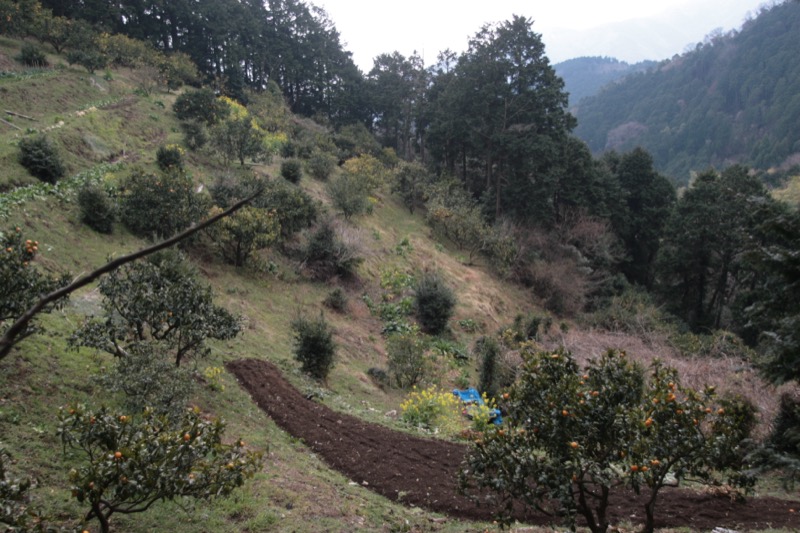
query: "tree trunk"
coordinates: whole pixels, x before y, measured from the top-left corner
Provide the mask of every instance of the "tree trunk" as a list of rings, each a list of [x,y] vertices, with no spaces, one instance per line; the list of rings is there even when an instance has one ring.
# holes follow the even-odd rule
[[[645,504],[646,520],[645,524],[642,530],[642,533],[654,533],[654,514],[658,488],[653,488],[651,492],[651,496],[647,503]]]

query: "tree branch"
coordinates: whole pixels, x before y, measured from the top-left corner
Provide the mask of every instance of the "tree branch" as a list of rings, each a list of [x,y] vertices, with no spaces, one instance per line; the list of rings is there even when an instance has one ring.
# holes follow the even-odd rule
[[[226,210],[168,239],[156,244],[113,260],[84,276],[77,279],[70,284],[46,295],[39,300],[13,323],[0,339],[0,362],[7,356],[14,345],[21,340],[20,335],[24,332],[27,325],[46,305],[50,304],[91,283],[104,274],[108,273],[123,265],[169,247],[187,238],[211,225],[221,219],[233,213],[257,197],[263,192],[263,187],[250,196],[236,203]]]

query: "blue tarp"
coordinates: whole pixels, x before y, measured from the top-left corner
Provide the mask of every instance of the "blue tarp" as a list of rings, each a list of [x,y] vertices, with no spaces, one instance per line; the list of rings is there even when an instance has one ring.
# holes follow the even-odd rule
[[[464,404],[468,405],[472,404],[481,406],[486,405],[482,397],[475,388],[469,388],[467,389],[454,389],[453,394],[459,398]],[[502,424],[502,419],[501,412],[497,409],[491,409],[489,413],[491,421],[496,425]],[[469,412],[467,412],[467,413],[469,417]]]

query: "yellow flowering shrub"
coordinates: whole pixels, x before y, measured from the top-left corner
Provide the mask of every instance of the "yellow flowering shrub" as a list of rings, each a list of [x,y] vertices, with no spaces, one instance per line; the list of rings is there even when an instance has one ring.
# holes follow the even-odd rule
[[[203,371],[203,375],[211,389],[217,391],[224,391],[224,385],[221,377],[224,371],[222,367],[210,366]]]
[[[229,111],[229,119],[234,120],[245,119],[249,117],[249,113],[245,106],[226,96],[219,96],[218,101],[224,104],[228,107]]]
[[[472,404],[467,407],[467,411],[472,421],[472,430],[479,432],[484,432],[493,426],[491,415],[492,410],[497,408],[494,398],[488,398],[486,394],[482,393],[481,395],[484,403],[483,405]]]
[[[454,434],[459,431],[462,421],[461,413],[462,407],[461,401],[449,391],[443,391],[434,386],[423,390],[413,389],[406,398],[401,405],[401,420],[412,426],[436,432]]]

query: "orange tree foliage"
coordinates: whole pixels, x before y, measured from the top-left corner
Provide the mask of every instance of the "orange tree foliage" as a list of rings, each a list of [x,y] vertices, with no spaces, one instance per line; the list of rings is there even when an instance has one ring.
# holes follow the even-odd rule
[[[261,454],[246,449],[244,441],[238,440],[229,446],[222,443],[224,424],[221,420],[205,421],[196,410],[188,410],[182,420],[175,425],[147,410],[140,418],[117,414],[104,409],[91,411],[80,405],[62,409],[59,419],[59,432],[64,446],[78,450],[85,456],[85,463],[69,471],[73,497],[90,508],[84,520],[97,519],[104,533],[109,531],[109,519],[114,513],[125,514],[144,512],[156,502],[185,497],[207,500],[229,494],[261,468]]]
[[[577,515],[583,516],[591,532],[605,532],[609,526],[607,508],[611,492],[625,487],[647,492],[645,531],[653,531],[655,506],[659,490],[666,485],[676,485],[686,478],[713,481],[720,470],[738,466],[738,446],[753,428],[753,408],[737,400],[717,400],[712,388],[699,392],[680,385],[676,371],[655,363],[649,376],[638,366],[629,362],[623,352],[609,351],[582,370],[567,352],[537,353],[529,343],[521,348],[524,361],[518,380],[503,397],[508,416],[503,426],[488,429],[472,448],[460,476],[462,489],[471,492],[485,489],[501,510],[499,518],[508,521],[515,500],[548,514],[560,516],[573,528]],[[744,482],[746,478],[733,476],[731,482]]]

